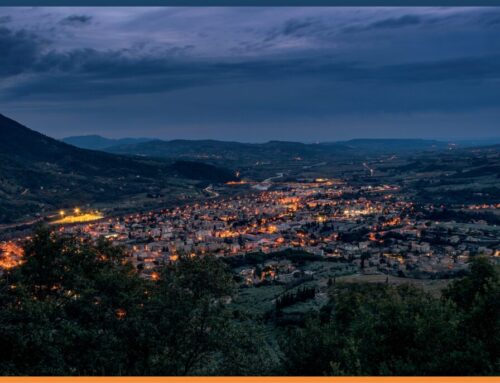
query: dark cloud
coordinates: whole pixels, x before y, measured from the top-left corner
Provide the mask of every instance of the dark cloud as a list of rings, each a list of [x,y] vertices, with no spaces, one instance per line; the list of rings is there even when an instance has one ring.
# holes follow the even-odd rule
[[[308,35],[315,34],[320,30],[324,30],[324,26],[319,19],[311,18],[305,18],[301,19],[295,18],[287,20],[280,28],[273,29],[266,37],[264,41],[270,41],[280,37],[303,37]]]
[[[426,14],[406,14],[396,17],[385,18],[363,25],[354,25],[345,27],[343,32],[367,32],[379,30],[386,30],[389,32],[395,29],[401,29],[409,27],[422,26],[430,27],[435,26],[441,29],[434,29],[438,33],[446,30],[455,31],[459,30],[464,27],[479,26],[494,26],[500,23],[500,12],[493,8],[486,11],[482,9],[471,10],[471,12],[467,12],[447,14],[432,13]]]
[[[309,17],[303,18],[292,18],[285,21],[278,27],[274,27],[264,32],[263,37],[255,35],[251,41],[239,41],[236,47],[231,50],[236,53],[254,53],[266,51],[271,51],[280,44],[281,40],[291,40],[305,38],[309,38],[313,40],[325,40],[331,38],[334,32],[332,28],[319,18]]]
[[[491,26],[496,27],[500,25],[500,12],[496,11],[497,12],[489,12],[483,16],[484,17],[479,20],[479,22],[484,24],[488,26]]]
[[[396,18],[391,18],[375,22],[369,25],[366,29],[388,29],[399,28],[408,26],[413,25],[417,25],[422,23],[422,19],[420,16],[412,15],[406,15]]]
[[[193,47],[189,45],[176,47],[165,47],[157,50],[157,55],[140,55],[141,44],[132,49],[106,50],[102,51],[90,48],[58,51],[49,42],[26,30],[13,31],[4,27],[0,27],[0,80],[22,75],[26,78],[14,83],[4,91],[4,97],[44,94],[58,94],[63,99],[71,92],[75,92],[74,97],[86,97],[84,92],[91,90],[94,95],[135,92],[152,91],[163,86],[167,90],[190,85],[194,82],[203,83],[203,76],[214,71],[213,67],[201,70],[203,66],[193,70],[192,64],[175,60]],[[164,80],[157,82],[151,80],[160,77]],[[153,81],[141,84],[143,80]]]
[[[0,16],[0,24],[7,23],[11,22],[12,21],[12,17],[8,15],[4,15],[6,16]]]
[[[431,19],[424,20],[423,16],[413,15],[404,15],[399,17],[393,18],[388,18],[380,20],[370,23],[366,25],[360,25],[348,26],[343,29],[344,32],[364,32],[376,30],[390,30],[402,28],[419,25],[425,22],[435,22],[435,20]]]
[[[389,79],[393,81],[416,82],[441,82],[482,81],[500,81],[500,55],[493,55],[485,57],[466,57],[457,59],[434,62],[427,62],[406,64],[389,66],[384,69],[385,75],[380,75],[380,80]]]
[[[430,24],[447,24],[448,27],[455,25],[456,26],[480,26],[478,27],[487,26],[494,26],[500,22],[500,13],[497,8],[487,8],[486,10],[482,9],[477,10],[453,15],[440,16],[436,16],[430,17],[426,21]]]
[[[480,84],[500,80],[500,56],[474,57],[438,61],[376,66],[354,61],[337,61],[331,57],[255,59],[242,61],[222,62],[177,59],[167,53],[160,57],[146,57],[136,56],[127,51],[101,51],[86,49],[62,53],[52,51],[32,60],[33,64],[24,73],[38,74],[4,91],[3,98],[58,99],[63,100],[69,97],[76,99],[100,98],[130,94],[149,94],[171,92],[185,89],[228,84],[248,84],[270,81],[288,83],[308,81],[338,88],[351,87],[359,92],[389,89],[397,96],[393,99],[388,94],[365,104],[354,103],[352,107],[366,110],[403,109],[398,97],[409,92],[406,88],[414,85],[423,86],[427,83],[434,83],[445,90],[450,89],[470,88],[470,83]],[[425,93],[415,93],[413,102],[414,108],[425,109],[425,105],[435,108],[436,102],[425,102],[431,97]],[[451,108],[453,103],[446,102],[455,98],[445,93],[440,93],[442,108]],[[487,103],[488,92],[470,103],[470,108]],[[349,103],[337,102],[337,110],[342,109],[354,111]],[[412,109],[411,103],[403,108]],[[459,108],[464,108],[464,104],[457,104]]]
[[[188,10],[172,10],[158,15],[153,26],[149,25],[147,15],[138,21],[129,15],[125,23],[119,22],[121,14],[113,14],[114,25],[107,28],[105,17],[95,10],[89,10],[89,16],[70,14],[62,19],[61,13],[52,16],[53,23],[43,29],[43,23],[19,24],[17,15],[9,24],[0,24],[0,98],[4,104],[41,110],[47,106],[63,111],[73,108],[66,121],[80,121],[77,109],[91,105],[102,109],[99,118],[117,126],[130,123],[133,110],[143,118],[141,108],[149,108],[148,121],[160,122],[167,117],[172,124],[206,126],[218,132],[221,125],[234,127],[232,138],[237,139],[239,129],[247,131],[250,125],[262,126],[295,124],[297,130],[299,121],[314,124],[339,118],[361,118],[380,125],[381,115],[393,116],[432,113],[446,114],[460,124],[459,113],[479,113],[487,108],[497,110],[500,94],[500,46],[494,27],[497,14],[480,10],[453,13],[427,9],[421,12],[404,8],[400,10],[330,14],[324,15],[326,10],[301,14],[285,10],[273,13],[261,24],[255,26],[245,14],[233,11],[236,18],[229,26],[209,22],[214,13],[205,14],[197,8],[192,21],[200,23],[188,25],[175,18],[178,13],[190,14]],[[79,29],[77,33],[60,25],[75,26],[93,23],[96,28]],[[120,118],[122,110],[128,110],[127,118]]]
[[[92,21],[92,17],[87,15],[71,15],[64,18],[59,22],[61,25],[78,27],[83,26],[89,25]]]
[[[0,76],[10,76],[22,73],[28,71],[32,68],[33,63],[37,61],[41,53],[42,47],[47,42],[30,32],[24,30],[18,31],[13,31],[5,27],[0,27]]]

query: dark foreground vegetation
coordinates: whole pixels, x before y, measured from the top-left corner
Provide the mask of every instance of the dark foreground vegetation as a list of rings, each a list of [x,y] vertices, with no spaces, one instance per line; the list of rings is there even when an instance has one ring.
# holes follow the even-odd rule
[[[319,311],[310,312],[303,323],[283,326],[273,319],[250,318],[243,311],[232,308],[231,297],[235,292],[233,277],[226,265],[212,257],[186,258],[162,267],[154,281],[142,279],[125,260],[123,250],[102,242],[95,245],[75,238],[64,238],[41,229],[26,245],[26,263],[5,273],[0,280],[0,374],[7,375],[246,375],[254,374],[273,375],[496,375],[500,372],[499,355],[500,338],[499,317],[500,288],[497,270],[485,259],[477,258],[472,262],[469,275],[452,283],[438,298],[410,286],[395,287],[383,284],[331,284],[329,302]]]

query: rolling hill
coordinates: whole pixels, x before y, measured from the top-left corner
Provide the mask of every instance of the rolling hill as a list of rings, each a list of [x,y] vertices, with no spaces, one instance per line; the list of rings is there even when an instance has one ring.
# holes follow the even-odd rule
[[[371,153],[398,153],[410,151],[429,151],[442,150],[448,148],[448,142],[424,139],[353,139],[346,141],[336,142],[329,144],[323,144],[325,145],[329,145],[333,147],[340,145],[342,145],[354,150]]]
[[[152,192],[159,193],[173,199],[181,195],[185,197],[198,193],[192,186],[201,181],[219,182],[234,179],[232,171],[204,164],[192,163],[190,171],[186,171],[186,166],[172,161],[143,159],[78,148],[51,138],[32,130],[5,116],[0,115],[0,189],[0,224],[24,219],[39,214],[44,215],[57,209],[71,206],[95,203],[118,205],[122,202],[130,203],[132,197]]]
[[[322,161],[333,158],[356,157],[382,153],[396,153],[412,151],[437,150],[445,149],[449,144],[439,141],[415,139],[359,139],[355,140],[313,144],[308,144],[296,142],[274,141],[256,144],[210,140],[174,140],[170,141],[154,140],[146,142],[118,145],[109,147],[104,150],[112,153],[133,155],[144,157],[173,158],[206,159],[214,162],[223,161],[229,161],[241,166],[250,165],[256,162],[269,162],[297,158],[313,161]]]
[[[107,138],[97,135],[86,135],[82,136],[72,136],[64,138],[60,141],[81,148],[86,149],[97,150],[101,150],[115,146],[119,146],[124,145],[141,143],[153,140],[152,139],[144,138],[127,138],[113,139]]]

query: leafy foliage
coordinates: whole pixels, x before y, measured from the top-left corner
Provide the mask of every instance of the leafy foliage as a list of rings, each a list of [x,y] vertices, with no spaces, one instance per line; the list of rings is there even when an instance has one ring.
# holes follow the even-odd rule
[[[298,289],[296,293],[291,292],[283,294],[282,296],[276,299],[276,309],[278,310],[283,308],[294,304],[298,302],[303,302],[314,298],[316,294],[316,290],[314,286],[309,288],[304,287],[299,289]]]
[[[264,366],[265,359],[254,344],[259,334],[256,326],[246,326],[246,318],[233,319],[226,303],[233,291],[232,279],[222,263],[211,257],[184,259],[163,268],[159,281],[149,281],[141,278],[126,260],[122,249],[113,247],[103,240],[95,245],[85,241],[60,237],[42,229],[26,245],[26,263],[2,276],[0,287],[0,374],[73,375],[166,375],[215,374],[221,370],[249,374],[254,363]]]
[[[500,292],[497,273],[492,265],[484,259],[477,259],[472,262],[470,275],[453,283],[440,299],[409,286],[394,287],[382,284],[337,285],[332,289],[330,302],[320,314],[312,315],[303,328],[290,331],[281,341],[286,369],[292,374],[306,375],[469,375],[498,374],[499,360],[499,317],[498,305]]]

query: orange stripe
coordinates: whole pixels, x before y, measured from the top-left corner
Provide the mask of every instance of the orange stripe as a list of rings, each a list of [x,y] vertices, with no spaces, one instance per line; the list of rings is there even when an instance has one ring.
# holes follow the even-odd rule
[[[329,382],[334,383],[394,383],[398,382],[417,383],[472,383],[476,382],[481,383],[500,383],[500,377],[0,377],[0,383],[19,383],[23,382],[44,383],[63,383],[67,382],[86,383],[100,382],[133,383],[217,383],[221,382],[226,383],[292,383],[325,383]]]

